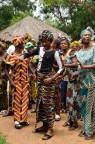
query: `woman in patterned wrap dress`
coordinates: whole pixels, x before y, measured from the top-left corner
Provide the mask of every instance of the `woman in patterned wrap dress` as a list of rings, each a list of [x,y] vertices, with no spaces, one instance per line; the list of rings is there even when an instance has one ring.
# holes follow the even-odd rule
[[[53,40],[53,36],[51,32],[47,30],[44,30],[42,34],[42,39],[41,37],[43,47],[38,48],[34,50],[30,53],[27,53],[22,56],[21,59],[33,56],[39,54],[39,59],[37,69],[37,98],[36,111],[37,115],[36,118],[37,122],[40,121],[44,122],[43,123],[43,126],[35,129],[35,132],[40,132],[45,131],[46,133],[43,138],[43,140],[46,140],[52,137],[53,135],[53,130],[54,120],[55,112],[54,114],[55,105],[54,100],[55,102],[55,95],[54,97],[55,92],[55,88],[54,79],[61,73],[63,69],[62,64],[58,51],[53,50],[53,47],[52,49],[51,44]],[[56,60],[59,67],[59,69],[56,74],[55,73],[52,77],[52,71],[54,60]]]
[[[17,36],[14,38],[15,44],[15,48],[16,46],[15,52],[8,55],[6,59],[6,63],[10,65],[11,65],[12,71],[12,86],[13,84],[12,93],[12,105],[14,113],[14,122],[15,128],[19,129],[22,128],[22,125],[29,125],[28,121],[27,123],[27,118],[28,102],[28,92],[29,94],[28,87],[28,59],[24,59],[23,61],[17,58],[22,54],[23,48],[24,50],[23,40],[21,36]]]
[[[76,54],[78,61],[80,61],[80,66],[81,66],[79,70],[80,70],[79,76],[79,80],[80,90],[79,90],[81,105],[81,110],[84,123],[84,130],[78,135],[81,136],[85,136],[85,139],[88,140],[92,138],[95,131],[95,65],[94,67],[95,59],[95,46],[94,46],[89,42],[91,42],[92,32],[90,30],[86,29],[82,31],[81,36],[82,40],[82,44],[83,46],[81,50],[77,53]],[[90,65],[94,65],[92,67],[88,66]],[[84,64],[81,64],[82,63]],[[84,66],[85,65],[87,66]]]
[[[78,122],[77,122],[78,120],[81,116],[80,111],[80,107],[79,92],[78,79],[78,75],[79,71],[78,70],[78,65],[77,67],[75,63],[74,65],[75,56],[75,52],[79,50],[80,49],[80,45],[79,42],[75,41],[76,42],[73,42],[69,45],[73,47],[70,48],[72,48],[70,53],[66,60],[66,64],[63,65],[66,67],[68,79],[69,79],[67,89],[66,101],[67,105],[67,113],[68,117],[66,118],[68,118],[69,130],[75,130],[78,126]]]

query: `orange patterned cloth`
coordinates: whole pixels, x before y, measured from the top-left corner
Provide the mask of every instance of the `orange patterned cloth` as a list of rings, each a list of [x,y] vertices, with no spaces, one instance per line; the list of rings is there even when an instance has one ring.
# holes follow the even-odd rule
[[[20,44],[23,44],[24,43],[23,36],[22,35],[18,35],[14,37],[13,40],[14,45],[17,46]]]
[[[13,88],[12,89],[12,97],[13,101],[12,99],[13,104],[12,104],[14,112],[14,119],[20,122],[23,122],[27,120],[27,116],[28,104],[28,96],[29,92],[28,87],[28,59],[24,59],[23,61],[18,59],[18,56],[14,54],[10,54],[10,56],[9,54],[6,60],[6,63],[12,66],[12,79],[14,83],[15,87]]]

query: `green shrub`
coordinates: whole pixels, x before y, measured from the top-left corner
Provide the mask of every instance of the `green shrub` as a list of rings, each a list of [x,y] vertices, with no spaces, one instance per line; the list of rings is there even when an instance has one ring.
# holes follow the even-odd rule
[[[0,144],[10,144],[6,142],[6,136],[4,136],[1,132],[0,135]]]

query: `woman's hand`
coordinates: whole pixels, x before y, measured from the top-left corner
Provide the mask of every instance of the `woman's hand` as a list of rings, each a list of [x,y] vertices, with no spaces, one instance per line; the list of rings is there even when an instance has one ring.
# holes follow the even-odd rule
[[[85,65],[78,60],[77,61],[81,68],[85,68]]]
[[[37,78],[36,74],[34,73],[33,72],[32,76],[35,81]]]
[[[64,59],[63,61],[62,59],[63,64],[66,64],[66,59]]]
[[[46,78],[45,80],[44,78],[44,83],[48,85],[49,84],[52,82],[52,78]]]
[[[62,74],[60,77],[59,75],[56,79],[56,83],[58,83],[62,78]]]
[[[78,75],[71,75],[71,80],[77,79]]]
[[[19,57],[20,60],[24,60],[24,55],[22,55],[20,56]]]

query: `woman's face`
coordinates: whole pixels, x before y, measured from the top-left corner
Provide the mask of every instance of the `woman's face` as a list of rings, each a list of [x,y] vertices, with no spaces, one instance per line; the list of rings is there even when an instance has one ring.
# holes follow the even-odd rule
[[[20,48],[23,52],[24,48],[24,43],[20,44]]]
[[[22,52],[24,49],[24,44],[19,44],[19,45],[15,47],[15,50],[19,52]]]
[[[76,44],[77,45],[74,45],[72,49],[75,51],[79,51],[80,50],[80,46]]]
[[[56,49],[56,44],[53,42],[52,41],[51,47],[54,49]]]
[[[50,39],[46,38],[43,38],[42,41],[42,46],[47,50],[50,48],[51,44],[51,43]]]
[[[13,45],[16,46],[16,40],[13,40]]]
[[[84,34],[82,38],[82,42],[88,44],[90,43],[91,39],[92,36],[90,32],[88,32]]]
[[[68,50],[69,49],[69,45],[64,39],[62,42],[61,40],[60,47],[62,50]]]

